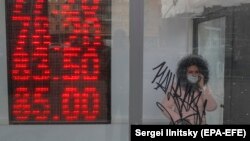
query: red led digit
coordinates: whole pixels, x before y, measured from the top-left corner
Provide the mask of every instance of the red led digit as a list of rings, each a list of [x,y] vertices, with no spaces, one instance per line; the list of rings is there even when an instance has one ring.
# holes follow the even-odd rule
[[[75,88],[65,88],[65,89],[62,95],[62,113],[67,121],[72,121],[79,120],[80,110],[80,100],[81,98],[79,93],[77,89]]]
[[[35,0],[34,4],[35,2],[34,9],[33,13],[37,15],[42,14],[42,11],[45,5],[44,6],[45,2],[44,1],[46,0]]]
[[[83,53],[82,64],[82,68],[83,80],[91,81],[95,81],[99,79],[100,73],[100,63],[99,56],[97,52],[97,47],[101,46],[101,35],[100,37],[101,30],[100,32],[101,26],[100,21],[96,13],[96,12],[99,8],[99,5],[100,1],[98,0],[93,0],[90,2],[87,0],[82,0],[82,10],[84,11],[84,15],[85,19],[83,25],[84,30],[83,31],[84,36],[83,37],[83,45],[87,47],[87,52]],[[94,36],[92,40],[90,40],[89,36],[93,34]]]
[[[28,16],[12,16],[12,21],[14,22],[18,22],[22,23],[22,27],[19,31],[19,35],[17,37],[17,41],[14,48],[12,55],[13,60],[11,74],[12,72],[12,78],[13,80],[22,81],[26,81],[30,79],[31,72],[29,66],[29,55],[27,52],[26,46],[28,45],[28,29],[30,25],[29,23],[30,17]]]
[[[29,93],[27,88],[25,87],[18,87],[20,88],[16,88],[14,92],[13,99],[12,109],[12,113],[16,120],[21,121],[26,121],[30,119],[30,116],[32,112],[31,109],[31,103],[30,98],[31,94]]]
[[[49,80],[50,72],[49,68],[48,53],[48,47],[50,43],[50,37],[48,34],[48,26],[47,22],[48,22],[46,17],[41,17],[37,16],[35,19],[34,26],[34,33],[32,36],[32,43],[34,47],[34,51],[32,55],[33,59],[33,61],[36,65],[36,67],[34,71],[33,72],[33,79],[36,80]]]
[[[24,5],[26,1],[27,0],[15,0],[15,3],[13,9],[13,13],[18,14],[20,14],[22,12]]]
[[[90,121],[95,120],[100,113],[100,95],[98,91],[97,92],[96,88],[92,87],[88,87],[86,88],[85,88],[83,93],[82,96],[82,113],[84,116],[85,120]]]
[[[46,96],[48,96],[49,89],[45,87],[41,87],[39,88],[35,88],[35,93],[34,91],[32,102],[34,106],[33,105],[32,114],[34,115],[34,119],[38,121],[43,121],[48,120],[49,116],[51,112],[51,111],[50,107],[51,109],[50,103],[47,97],[46,99]]]
[[[79,115],[82,114],[85,120],[90,121],[95,120],[98,116],[100,113],[100,95],[98,91],[93,87],[89,87],[85,88],[82,94],[80,94],[77,88],[70,87],[72,88],[66,88],[63,94],[62,95],[62,112],[64,116],[67,121],[72,121],[79,120]]]
[[[79,63],[76,61],[78,57],[79,58],[81,50],[81,49],[79,44],[74,45],[74,41],[75,42],[80,39],[81,28],[80,24],[81,20],[79,10],[74,10],[72,7],[77,4],[75,0],[71,0],[66,4],[64,4],[61,6],[62,10],[57,12],[64,16],[63,25],[64,29],[70,29],[69,31],[65,31],[71,33],[68,38],[64,41],[63,46],[65,47],[63,50],[63,65],[64,73],[62,77],[62,79],[68,81],[66,80],[72,81],[81,79],[80,78],[80,65],[76,64]]]
[[[63,78],[63,80],[79,80],[80,78],[80,65],[79,65],[76,63],[74,63],[74,59],[77,59],[79,56],[79,54],[81,50],[80,48],[76,48],[71,47],[67,48],[64,48],[63,51],[63,64],[64,72],[67,71],[70,71],[65,73],[64,73]]]
[[[87,52],[83,54],[82,64],[82,68],[83,80],[90,80],[94,81],[99,79],[100,71],[100,62],[99,57],[96,51],[96,49],[92,48],[93,49],[89,48]]]
[[[82,33],[84,34],[83,39],[83,45],[86,47],[100,47],[101,45],[101,40],[102,40],[100,35],[101,33],[101,24],[98,22],[100,22],[98,18],[94,18],[90,17],[92,18],[87,18],[85,19],[85,23],[83,23],[83,29]],[[93,35],[93,40],[92,38],[91,42],[89,36],[92,35]],[[88,16],[90,16],[89,14]]]
[[[47,16],[43,16],[41,15],[44,4],[45,6],[44,0],[36,0],[35,3],[34,7],[34,11],[35,17],[33,22],[34,32],[32,36],[32,44],[34,49],[32,56],[32,60],[36,67],[36,68],[33,69],[33,79],[36,80],[44,81],[45,80],[49,80],[50,76],[49,64],[48,55],[48,47],[50,44],[50,40],[51,38],[48,31],[49,26],[48,22],[48,18]]]
[[[79,34],[81,33],[81,29],[80,22],[81,22],[80,11],[78,10],[74,10],[73,6],[77,4],[75,0],[71,0],[66,2],[68,3],[61,6],[62,10],[57,12],[59,13],[64,17],[63,24],[63,26],[65,30],[67,29],[69,30],[64,32],[71,33],[68,39],[64,42],[64,46],[71,47],[72,47],[72,42],[73,42],[80,38]]]
[[[83,40],[83,45],[89,45],[86,47],[100,47],[101,45],[101,40],[100,36],[101,32],[101,26],[99,17],[96,12],[99,8],[100,0],[92,0],[91,2],[88,0],[82,0],[82,10],[84,14],[85,20],[84,18],[83,29],[83,34],[88,36],[93,34],[94,35],[94,39],[90,42],[90,40],[85,40],[84,39],[86,39],[86,36],[83,36]]]

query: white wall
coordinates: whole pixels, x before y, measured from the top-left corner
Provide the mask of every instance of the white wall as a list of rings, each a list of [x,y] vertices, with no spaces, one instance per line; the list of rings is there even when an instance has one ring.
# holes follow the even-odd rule
[[[112,124],[83,125],[85,124],[73,125],[8,125],[8,118],[7,77],[6,54],[5,10],[4,0],[0,0],[0,34],[0,79],[1,77],[0,86],[0,141],[50,141],[54,140],[67,141],[71,140],[72,141],[128,141],[129,139],[128,109],[129,99],[129,59],[128,26],[128,19],[129,21],[128,13],[129,5],[127,1],[119,1],[113,0],[112,7],[112,53],[111,76],[112,88],[111,86],[112,104],[111,108],[112,110]]]
[[[177,63],[181,58],[187,54],[192,52],[192,20],[184,17],[164,19],[161,18],[160,4],[154,6],[152,0],[148,0],[145,3],[145,13],[144,32],[145,30],[144,39],[144,57],[143,62],[144,66],[143,71],[143,122],[155,124],[159,123],[161,124],[168,123],[168,121],[163,115],[157,107],[155,103],[162,100],[164,93],[161,89],[155,90],[156,84],[152,84],[151,82],[154,78],[157,72],[152,69],[157,66],[162,62],[166,62],[166,64],[173,73],[175,73]]]

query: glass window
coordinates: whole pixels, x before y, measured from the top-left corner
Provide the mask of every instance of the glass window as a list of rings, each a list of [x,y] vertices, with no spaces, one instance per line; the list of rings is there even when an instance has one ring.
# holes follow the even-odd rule
[[[250,98],[248,94],[249,76],[249,59],[248,55],[249,49],[248,45],[249,39],[249,26],[249,2],[229,1],[211,1],[207,0],[203,1],[198,0],[186,1],[171,1],[167,0],[153,1],[147,0],[145,3],[144,21],[143,80],[143,123],[158,124],[249,124],[249,117],[250,109],[246,106]]]
[[[17,47],[9,42],[18,40],[18,37],[10,41],[11,34],[1,35],[0,58],[1,63],[0,74],[2,79],[0,89],[2,93],[0,97],[1,103],[0,120],[0,124],[6,124],[0,126],[1,136],[3,140],[39,140],[37,136],[44,136],[49,140],[76,140],[80,139],[89,140],[119,140],[124,141],[129,140],[129,58],[129,0],[115,1],[108,0],[102,1],[88,1],[88,4],[91,4],[100,2],[100,10],[96,13],[90,10],[79,15],[88,14],[93,15],[101,21],[101,25],[93,25],[94,19],[88,17],[89,21],[85,26],[81,26],[83,31],[89,23],[91,29],[83,33],[89,38],[85,38],[78,34],[79,24],[77,21],[79,18],[71,19],[73,22],[66,21],[73,17],[77,10],[70,13],[70,8],[67,6],[75,0],[49,0],[47,1],[15,1],[21,3],[17,6],[22,9],[21,4],[31,5],[36,3],[45,2],[51,3],[51,6],[46,6],[40,14],[46,17],[46,12],[48,15],[47,23],[43,25],[41,21],[35,26],[44,26],[44,30],[46,30],[46,34],[52,35],[50,45],[46,46],[50,52],[45,54],[48,54],[51,71],[50,74],[68,75],[68,78],[77,78],[77,74],[81,73],[85,73],[84,70],[77,71],[78,62],[85,61],[77,57],[83,57],[84,51],[83,50],[77,53],[77,47],[82,47],[87,51],[89,45],[83,45],[83,43],[93,42],[100,39],[99,37],[95,38],[94,33],[100,34],[101,40],[101,46],[97,41],[95,45],[100,47],[97,55],[102,54],[99,59],[91,58],[92,54],[88,54],[92,61],[87,61],[85,65],[94,67],[87,68],[87,72],[94,72],[91,74],[98,74],[98,72],[103,73],[100,77],[99,85],[101,96],[103,100],[92,99],[96,94],[92,88],[85,91],[90,92],[92,97],[85,97],[84,101],[92,101],[99,102],[101,106],[95,105],[90,108],[101,108],[103,111],[99,113],[106,116],[101,116],[102,120],[100,124],[82,125],[71,124],[51,126],[52,125],[36,125],[27,127],[22,125],[9,127],[8,100],[8,93],[13,90],[8,91],[9,84],[7,82],[7,74],[11,72],[7,67],[6,61],[13,62],[7,58],[14,57],[9,55],[5,54],[10,51],[12,44],[12,48]],[[5,10],[11,9],[10,5],[13,1],[4,1],[7,5],[5,9],[5,4],[1,4],[0,20],[3,24],[0,25],[1,33],[6,33],[6,29],[16,27],[11,24],[6,25]],[[42,81],[40,85],[53,85],[53,92],[60,92],[63,87],[58,86],[64,82],[54,83],[58,77],[53,77],[53,82]],[[43,100],[37,97],[44,96],[41,92],[46,92],[48,89],[37,89],[41,93],[36,93],[37,102],[41,104],[31,108],[37,109],[42,108],[46,102],[47,95]],[[33,55],[27,59],[31,64],[27,67],[37,68],[40,62],[47,63],[47,60],[36,59],[32,59]],[[20,127],[25,129],[14,136],[10,136],[6,129],[7,127],[14,132]],[[81,83],[71,81],[65,85],[74,85],[74,83],[78,83],[76,87],[83,90],[85,86],[87,86],[85,82]],[[67,90],[76,92],[73,96],[74,101],[70,99],[68,105],[78,102],[78,95],[74,88]],[[26,25],[30,31],[27,36],[33,35],[35,28],[33,28],[32,21],[27,21],[31,26]],[[57,66],[63,66],[64,61],[71,63],[67,68],[58,69]],[[23,96],[31,95],[24,89],[18,89]],[[7,33],[18,34],[21,28],[20,27]],[[77,114],[78,105],[72,104],[76,107],[67,107],[71,110],[76,108],[75,114]],[[32,91],[34,85],[38,85],[38,83],[28,82]],[[27,48],[23,48],[26,52],[33,51],[31,45]],[[69,58],[63,59],[63,53],[69,53]],[[83,38],[73,38],[73,32],[80,36]],[[46,36],[42,35],[42,39],[37,41],[44,43]],[[55,121],[61,118],[54,115],[51,119]],[[36,76],[40,75],[44,71],[35,71]],[[85,17],[80,19],[80,24],[84,24]],[[46,69],[45,65],[40,65],[40,70]],[[21,82],[12,87],[27,84]],[[48,14],[49,9],[55,9],[52,13]],[[32,44],[32,37],[26,41]],[[75,6],[74,8],[89,8],[87,7]],[[66,99],[68,98],[68,93],[62,96]],[[74,116],[68,116],[69,120],[74,119]],[[36,111],[33,111],[32,114],[40,114]],[[58,133],[62,134],[59,137],[54,135]],[[27,99],[21,99],[20,101],[25,102]],[[64,44],[67,40],[71,44]],[[38,13],[30,16],[39,15],[40,10]],[[95,85],[93,81],[89,86]],[[23,26],[16,23],[15,26]],[[76,51],[70,50],[73,47]],[[25,13],[31,12],[23,10]],[[65,52],[60,52],[60,50],[65,50]],[[38,54],[43,52],[38,50]],[[81,68],[86,68],[82,64]],[[43,120],[43,116],[38,120]],[[100,63],[99,67],[95,65]],[[56,3],[59,7],[55,7]],[[76,58],[74,54],[78,54]],[[28,104],[26,108],[30,108]],[[35,102],[35,99],[30,100]],[[8,42],[6,46],[6,39]],[[49,106],[45,105],[48,109]],[[68,69],[65,71],[61,70]],[[24,72],[29,73],[29,71]]]

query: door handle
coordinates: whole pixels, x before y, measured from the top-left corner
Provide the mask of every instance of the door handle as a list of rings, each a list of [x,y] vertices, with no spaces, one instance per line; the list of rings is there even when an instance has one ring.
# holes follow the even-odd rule
[[[224,108],[224,104],[221,104],[220,107],[223,108]]]

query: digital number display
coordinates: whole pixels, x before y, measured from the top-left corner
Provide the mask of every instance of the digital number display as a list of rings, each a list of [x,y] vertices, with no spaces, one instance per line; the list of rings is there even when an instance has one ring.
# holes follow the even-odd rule
[[[9,118],[10,124],[30,124],[71,123],[110,123],[111,117],[110,76],[111,60],[110,56],[111,50],[111,0],[6,0],[7,30],[8,71],[9,95]]]

